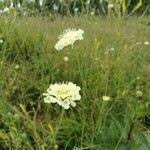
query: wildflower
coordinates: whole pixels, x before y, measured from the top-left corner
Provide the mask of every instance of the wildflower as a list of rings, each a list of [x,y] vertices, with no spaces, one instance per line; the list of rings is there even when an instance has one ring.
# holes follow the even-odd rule
[[[90,4],[90,0],[87,0],[86,3],[86,5],[89,5]]]
[[[69,29],[65,30],[58,38],[60,40],[56,43],[55,48],[57,50],[61,50],[65,47],[71,45],[73,47],[74,42],[78,40],[82,40],[83,38],[82,33],[83,35],[84,31],[80,29],[76,30],[78,29]]]
[[[39,3],[41,7],[43,4],[43,0],[40,0]]]
[[[68,57],[64,57],[63,59],[65,62],[69,61],[69,58]]]
[[[113,51],[116,50],[112,47],[111,49],[110,47],[110,51]]]
[[[3,11],[3,13],[8,13],[9,12],[9,8],[7,7],[5,7]]]
[[[58,150],[59,146],[57,144],[55,145],[54,146],[54,150]]]
[[[142,97],[143,94],[142,91],[138,91],[140,90],[136,91],[136,96],[138,97]]]
[[[0,38],[0,44],[4,43],[3,42],[2,38],[1,40]]]
[[[110,97],[108,96],[104,96],[102,97],[103,101],[109,101],[110,99]]]
[[[110,8],[110,9],[114,7],[114,4],[108,4],[108,8]]]
[[[96,13],[93,11],[89,14],[92,16]]]
[[[18,8],[22,7],[21,6],[20,2],[19,4],[18,2]]]
[[[10,7],[13,7],[13,2],[11,2]]]
[[[149,45],[149,43],[150,42],[146,41],[145,40],[144,45]]]
[[[15,69],[19,69],[19,65],[17,65],[16,64]]]
[[[77,14],[79,9],[78,8],[74,8],[75,15],[76,14]]]
[[[75,107],[76,105],[75,101],[80,100],[81,98],[81,96],[79,92],[81,90],[79,86],[77,86],[71,82],[65,82],[67,83],[62,82],[64,83],[59,83],[51,84],[47,90],[47,93],[42,94],[47,97],[44,98],[44,102],[47,103],[56,103],[61,106],[65,109],[69,109],[71,107],[69,106]]]
[[[53,6],[54,11],[57,12],[58,12],[59,7],[55,4]]]

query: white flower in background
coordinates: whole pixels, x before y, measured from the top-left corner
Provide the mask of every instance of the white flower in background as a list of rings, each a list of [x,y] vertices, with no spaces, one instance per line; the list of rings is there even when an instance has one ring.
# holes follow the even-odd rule
[[[65,62],[69,61],[69,58],[68,57],[64,57],[63,59]]]
[[[1,40],[0,38],[0,44],[4,43],[3,42],[2,38]]]
[[[90,14],[91,16],[95,14],[95,12],[93,10]]]
[[[110,51],[114,51],[116,49],[112,47],[111,49],[110,47]]]
[[[3,13],[8,13],[9,12],[9,8],[7,7],[5,7],[3,11]]]
[[[59,8],[59,5],[58,7],[55,3],[53,6],[54,11],[56,11],[57,12]]]
[[[86,3],[88,6],[90,4],[90,0],[87,0]]]
[[[110,97],[108,96],[104,96],[102,97],[103,101],[109,101],[110,99]]]
[[[43,4],[43,0],[40,0],[39,3],[41,7]]]
[[[150,42],[146,41],[145,40],[144,45],[149,45],[149,43]]]
[[[142,97],[143,94],[142,91],[138,91],[140,90],[136,91],[136,96],[138,97]]]
[[[23,16],[26,16],[27,14],[27,12],[25,10],[23,13]],[[26,24],[27,24],[27,23],[26,22]]]
[[[75,8],[74,9],[75,14],[77,14],[79,9],[77,7]]]
[[[12,1],[10,7],[13,7],[13,3]]]
[[[42,94],[47,97],[44,98],[44,102],[47,103],[59,103],[57,104],[61,106],[65,109],[69,109],[71,107],[69,106],[75,107],[76,105],[75,101],[80,100],[81,98],[81,96],[79,92],[82,89],[78,86],[77,86],[71,82],[66,82],[68,83],[59,83],[51,84],[47,90],[47,93]]]
[[[15,69],[19,69],[19,65],[17,65],[16,64]]]
[[[69,29],[65,30],[58,38],[60,40],[56,43],[55,48],[57,50],[61,50],[65,47],[71,45],[73,47],[74,42],[78,40],[82,40],[83,38],[82,33],[83,35],[84,31],[80,29],[76,30],[78,29]]]
[[[110,4],[112,3],[108,4],[108,8],[110,8],[110,9],[114,7],[114,4]]]
[[[20,2],[19,4],[18,2],[18,8],[22,7],[21,6]]]

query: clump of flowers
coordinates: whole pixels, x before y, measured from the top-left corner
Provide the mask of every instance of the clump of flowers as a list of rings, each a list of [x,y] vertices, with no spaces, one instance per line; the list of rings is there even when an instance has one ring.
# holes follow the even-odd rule
[[[44,101],[46,103],[56,103],[61,106],[65,109],[69,109],[71,107],[69,106],[75,107],[76,105],[76,103],[75,102],[81,99],[81,96],[79,92],[80,92],[81,88],[75,84],[74,84],[71,82],[65,82],[67,83],[62,82],[64,83],[59,83],[51,84],[47,90],[47,92],[43,94],[45,96]]]
[[[73,47],[74,42],[78,40],[82,40],[83,38],[82,33],[83,35],[84,31],[80,29],[76,30],[78,29],[68,29],[64,31],[58,38],[59,39],[57,43],[55,45],[55,49],[57,50],[61,50],[65,47],[71,45]]]

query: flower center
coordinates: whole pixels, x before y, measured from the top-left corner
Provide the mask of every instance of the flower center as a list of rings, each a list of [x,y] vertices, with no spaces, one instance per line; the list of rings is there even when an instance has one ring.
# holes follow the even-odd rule
[[[69,93],[69,90],[67,88],[61,87],[61,88],[57,90],[57,94],[63,99],[67,98]]]

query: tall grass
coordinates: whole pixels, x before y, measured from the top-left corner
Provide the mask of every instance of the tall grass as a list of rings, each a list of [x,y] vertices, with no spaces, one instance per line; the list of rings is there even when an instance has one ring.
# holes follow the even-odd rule
[[[137,150],[143,149],[148,150],[149,142],[148,128],[149,122],[149,80],[150,82],[149,74],[150,60],[149,45],[144,45],[144,42],[150,40],[150,34],[149,25],[145,23],[148,18],[139,19],[135,17],[129,18],[125,20],[113,20],[106,18],[86,17],[64,18],[64,20],[57,19],[53,22],[46,18],[35,17],[33,18],[19,18],[14,21],[7,17],[0,17],[0,38],[4,41],[0,46],[0,148],[5,149],[46,150],[50,149],[69,150],[75,149],[102,150],[133,149]],[[78,102],[76,107],[65,111],[55,104],[44,104],[42,95],[51,83],[61,82],[59,81],[72,81],[81,87],[82,94],[82,99]],[[75,43],[74,48],[68,47],[61,51],[56,51],[53,46],[57,41],[58,36],[65,28],[80,28],[85,31],[84,40]],[[111,98],[107,103],[101,99],[105,95]],[[63,59],[66,55],[70,59],[67,63]],[[141,91],[143,95],[138,97],[137,91]],[[114,48],[114,50],[109,49]]]

